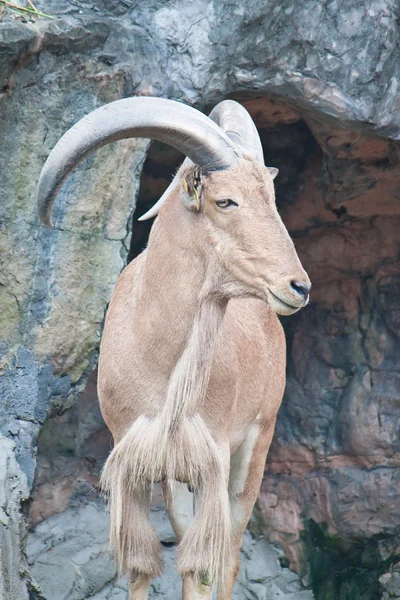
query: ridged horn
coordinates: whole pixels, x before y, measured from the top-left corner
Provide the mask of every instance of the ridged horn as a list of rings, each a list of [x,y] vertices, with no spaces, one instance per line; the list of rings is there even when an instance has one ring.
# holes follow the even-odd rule
[[[231,100],[224,100],[214,107],[209,116],[234,143],[239,152],[244,152],[249,154],[255,158],[260,163],[264,164],[263,150],[257,129],[249,113],[242,105],[235,101]],[[176,176],[165,192],[151,209],[137,220],[144,221],[157,216],[166,199],[176,187],[178,182],[178,177]]]
[[[253,156],[259,163],[264,164],[264,159],[261,141],[256,127],[248,111],[238,102],[231,100],[224,100],[214,107],[208,117],[216,122],[224,132],[235,144],[238,149]]]
[[[116,101],[98,108],[83,118],[64,134],[51,152],[42,170],[38,185],[37,198],[39,216],[43,223],[51,227],[51,209],[58,191],[69,173],[87,156],[95,150],[111,142],[131,137],[148,137],[171,145],[187,156],[196,164],[200,165],[204,172],[226,170],[234,165],[239,154],[233,142],[213,121],[196,109],[171,100],[146,97],[136,97]]]

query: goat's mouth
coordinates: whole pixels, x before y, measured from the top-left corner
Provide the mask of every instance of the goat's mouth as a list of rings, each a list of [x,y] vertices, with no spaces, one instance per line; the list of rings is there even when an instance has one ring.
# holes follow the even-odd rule
[[[293,314],[302,308],[304,304],[297,306],[291,304],[281,298],[271,291],[271,289],[268,289],[268,302],[271,308],[278,314],[286,316]]]

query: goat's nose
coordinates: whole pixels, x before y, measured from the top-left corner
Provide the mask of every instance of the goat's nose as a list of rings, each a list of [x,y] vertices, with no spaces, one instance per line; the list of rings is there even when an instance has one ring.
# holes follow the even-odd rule
[[[296,293],[304,298],[304,301],[307,301],[311,288],[311,284],[307,284],[303,282],[295,280],[292,280],[290,283],[291,287]]]

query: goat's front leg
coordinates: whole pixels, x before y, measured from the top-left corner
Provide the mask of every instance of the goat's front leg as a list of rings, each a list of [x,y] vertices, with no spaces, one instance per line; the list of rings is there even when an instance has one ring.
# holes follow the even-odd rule
[[[260,489],[265,466],[266,457],[272,440],[275,426],[275,418],[266,426],[254,423],[243,442],[231,457],[229,484],[229,493],[233,526],[235,539],[235,547],[231,565],[227,567],[223,589],[218,596],[218,600],[231,600],[233,588],[238,574],[240,562],[239,554],[242,542],[242,537],[249,520]]]
[[[132,546],[135,550],[135,556],[132,557],[132,562],[136,563],[137,567],[132,569],[127,575],[129,587],[129,596],[130,600],[148,600],[149,589],[151,577],[149,573],[152,571],[152,565],[154,558],[150,561],[152,552],[158,553],[159,541],[155,542],[155,537],[148,521],[150,512],[150,484],[144,484],[131,495],[124,498],[125,502],[130,505],[127,511],[127,516],[130,523],[126,522],[122,525],[129,528],[130,535],[134,538]],[[155,546],[154,550],[149,544],[149,537]]]
[[[130,600],[148,600],[149,589],[150,583],[150,577],[147,575],[139,574],[135,573],[131,573],[128,577],[129,587],[129,596]]]
[[[170,521],[179,543],[191,524],[194,517],[195,507],[195,495],[189,491],[186,484],[175,482],[172,487],[165,481],[162,486],[164,498]],[[205,576],[200,582],[195,576],[187,575],[183,577],[182,588],[182,596],[183,600],[211,600],[212,596],[212,586]]]

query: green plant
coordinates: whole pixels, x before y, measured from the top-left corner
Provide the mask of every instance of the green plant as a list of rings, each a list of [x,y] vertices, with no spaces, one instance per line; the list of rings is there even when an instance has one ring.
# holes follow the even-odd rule
[[[54,17],[38,10],[35,6],[31,0],[28,0],[28,6],[22,6],[8,0],[0,0],[0,4],[1,4],[13,10],[24,14],[28,14],[32,16],[42,17],[50,19],[53,19]]]

